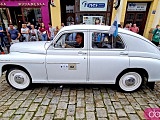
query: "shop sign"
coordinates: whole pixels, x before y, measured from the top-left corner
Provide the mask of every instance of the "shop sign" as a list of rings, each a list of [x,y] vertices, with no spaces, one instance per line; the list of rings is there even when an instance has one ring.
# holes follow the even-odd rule
[[[80,0],[80,11],[106,11],[107,10],[107,6],[108,0],[100,0],[96,1],[92,0]]]
[[[147,3],[129,3],[127,9],[127,11],[146,11],[147,5]]]
[[[19,6],[45,6],[45,3],[18,3]]]

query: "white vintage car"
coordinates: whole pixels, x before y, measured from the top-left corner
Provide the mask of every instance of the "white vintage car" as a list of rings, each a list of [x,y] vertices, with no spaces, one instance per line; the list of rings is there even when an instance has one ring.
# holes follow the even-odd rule
[[[13,44],[10,49],[10,53],[5,55],[0,55],[0,76],[2,73],[6,73],[6,79],[11,86],[16,89],[21,90],[27,89],[32,83],[41,83],[76,84],[116,84],[120,90],[128,92],[134,91],[140,88],[145,79],[152,89],[155,82],[160,80],[160,52],[157,47],[144,37],[130,31],[118,29],[118,36],[114,39],[109,33],[108,35],[109,26],[87,25],[74,25],[65,27],[58,32],[53,41],[41,42],[24,42]],[[77,43],[77,36],[80,32],[83,37],[84,41],[82,47],[75,47]]]

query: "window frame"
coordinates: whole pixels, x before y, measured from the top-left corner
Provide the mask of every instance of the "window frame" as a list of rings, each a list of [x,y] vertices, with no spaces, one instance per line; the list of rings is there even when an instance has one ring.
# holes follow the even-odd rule
[[[108,31],[104,31],[98,30],[99,31],[93,30],[91,30],[90,33],[90,40],[91,38],[90,48],[93,50],[126,50],[127,48],[126,42],[124,41],[122,36],[119,32],[117,37],[119,37],[119,39],[123,42],[124,48],[114,48],[116,47],[112,48],[97,48],[99,47],[95,48],[97,47],[94,48],[92,44],[93,43],[92,39],[93,41],[92,37],[93,33],[102,33],[100,34],[104,33],[109,34]]]
[[[72,30],[72,31],[64,31],[60,33],[55,39],[53,43],[53,47],[54,49],[74,49],[75,50],[76,49],[77,50],[77,49],[86,49],[87,48],[86,42],[87,40],[85,40],[85,39],[87,39],[87,35],[88,33],[87,33],[88,31],[87,30]],[[75,47],[71,47],[71,48],[65,48],[65,47],[55,47],[56,44],[62,36],[66,34],[69,34],[69,33],[83,33],[84,34],[84,47],[83,48],[75,48]],[[66,38],[65,38],[66,39]],[[65,40],[66,41],[66,40]]]

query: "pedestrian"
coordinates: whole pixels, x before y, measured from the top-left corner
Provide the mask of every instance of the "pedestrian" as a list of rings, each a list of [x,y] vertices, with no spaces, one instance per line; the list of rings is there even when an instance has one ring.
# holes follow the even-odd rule
[[[39,41],[38,34],[38,30],[34,28],[34,25],[31,25],[30,36],[30,41]]]
[[[53,39],[55,35],[54,36],[55,30],[55,28],[51,26],[53,25],[50,23],[47,25],[49,26],[48,35],[49,40],[53,40]]]
[[[44,23],[41,23],[41,25],[39,29],[40,34],[42,42],[43,41],[47,41],[48,37],[48,32],[46,28],[45,27]]]
[[[58,32],[60,31],[58,30],[60,30],[58,26],[57,25],[54,33],[55,36]]]
[[[16,28],[15,30],[13,24],[9,24],[9,29],[7,34],[8,36],[8,38],[11,44],[13,44],[19,42],[19,39],[21,35],[20,34],[18,30]]]
[[[124,28],[126,30],[130,30],[130,24],[127,23]]]
[[[160,39],[160,25],[155,26],[157,27],[152,31],[151,39],[152,43],[154,43],[157,47],[159,45]]]
[[[4,50],[5,45],[4,43],[4,39],[5,35],[4,37],[4,31],[2,25],[0,23],[0,45]]]
[[[120,24],[118,24],[118,28],[122,28],[122,25]]]
[[[139,29],[136,24],[133,24],[133,27],[130,28],[130,31],[137,33],[139,32]]]
[[[65,27],[64,23],[61,23],[61,28]]]
[[[21,33],[24,38],[25,38],[24,41],[27,42],[29,41],[29,35],[30,31],[26,24],[22,24]]]
[[[27,24],[27,29],[28,27],[30,31],[31,29],[31,23],[29,21]]]

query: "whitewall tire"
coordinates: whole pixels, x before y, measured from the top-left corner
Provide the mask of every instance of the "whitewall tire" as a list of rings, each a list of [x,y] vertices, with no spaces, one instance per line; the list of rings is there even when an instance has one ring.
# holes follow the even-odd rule
[[[124,73],[120,78],[118,82],[118,85],[121,90],[127,92],[131,92],[135,91],[140,88],[143,82],[142,76],[138,73],[136,72],[126,72],[128,73]]]
[[[18,90],[23,90],[27,89],[30,85],[31,83],[31,79],[27,72],[23,70],[17,68],[13,68],[13,69],[8,70],[6,74],[6,78],[8,83],[14,88]]]

